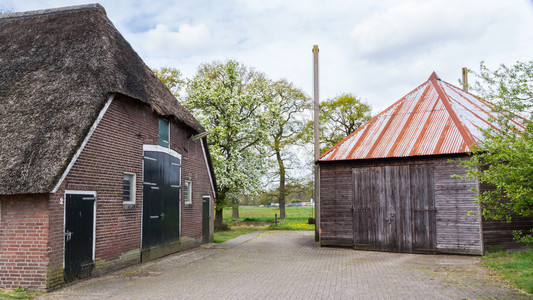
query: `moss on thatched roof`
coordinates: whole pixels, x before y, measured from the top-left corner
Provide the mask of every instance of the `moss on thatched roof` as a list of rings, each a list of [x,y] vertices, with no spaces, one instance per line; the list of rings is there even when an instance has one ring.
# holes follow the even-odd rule
[[[31,12],[0,15],[0,194],[47,193],[52,190],[111,94],[119,93],[146,103],[157,111],[198,132],[205,130],[157,78],[108,19],[103,8],[97,4],[89,5]]]

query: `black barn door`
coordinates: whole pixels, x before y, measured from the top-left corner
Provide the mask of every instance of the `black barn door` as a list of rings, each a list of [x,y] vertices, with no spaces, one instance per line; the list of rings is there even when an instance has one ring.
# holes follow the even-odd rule
[[[210,234],[210,199],[212,199],[208,196],[204,196],[202,199],[202,241],[203,243],[207,243],[209,242]]]
[[[144,151],[144,158],[143,195],[143,222],[142,249],[149,249],[170,242],[179,240],[179,229],[180,215],[179,211],[180,177],[181,163],[180,159],[164,152],[150,151]]]
[[[64,277],[66,282],[70,282],[77,278],[84,278],[91,275],[94,267],[93,254],[94,207],[95,199],[93,194],[66,194],[65,221],[65,260]]]

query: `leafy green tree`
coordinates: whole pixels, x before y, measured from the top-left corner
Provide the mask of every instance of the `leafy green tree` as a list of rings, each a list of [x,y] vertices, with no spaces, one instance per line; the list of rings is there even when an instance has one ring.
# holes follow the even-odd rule
[[[286,191],[287,203],[291,203],[310,202],[313,197],[314,186],[313,183],[312,178],[301,178],[299,179],[291,180],[285,187]],[[273,203],[278,202],[280,192],[278,187],[271,189],[267,189],[261,192],[256,198],[254,204],[269,204]]]
[[[516,114],[532,118],[533,98],[533,61],[525,62],[518,61],[512,66],[507,66],[503,63],[495,70],[490,70],[483,61],[480,65],[480,72],[475,74],[478,79],[474,85],[474,89],[480,97],[485,99],[495,104],[498,111],[509,111]]]
[[[162,68],[152,70],[157,77],[163,82],[176,98],[180,99],[182,98],[180,94],[181,90],[185,87],[186,82],[182,78],[182,74],[180,70],[175,68],[169,67],[160,67]]]
[[[214,62],[201,65],[195,77],[188,82],[187,89],[188,96],[184,102],[185,107],[189,109],[211,133],[207,138],[217,179],[217,196],[215,200],[215,227],[220,227],[222,223],[222,213],[225,206],[236,203],[241,195],[250,195],[258,192],[262,184],[261,179],[265,172],[266,165],[268,129],[275,124],[272,114],[271,96],[272,92],[270,84],[264,75],[233,60],[225,62]]]
[[[531,109],[533,105],[533,61],[528,62],[518,62],[513,66],[502,65],[495,70],[491,70],[482,62],[480,66],[480,72],[476,74],[477,80],[474,88],[481,98],[485,98],[495,104],[494,113],[498,117],[492,120],[497,129],[493,128],[483,130],[483,141],[475,146],[471,159],[464,162],[467,169],[467,176],[477,178],[479,182],[491,185],[495,189],[481,192],[478,197],[478,201],[482,208],[482,213],[484,217],[489,219],[510,221],[515,216],[533,217],[533,126],[531,121],[517,116],[519,115],[531,117]],[[533,245],[533,231],[529,232],[515,232],[515,239],[526,244]]]
[[[291,147],[303,144],[305,141],[306,128],[303,115],[305,111],[311,108],[311,100],[303,91],[285,80],[280,80],[272,84],[274,94],[273,94],[271,103],[275,120],[276,119],[269,131],[270,143],[271,150],[276,162],[276,176],[279,183],[279,190],[278,200],[280,207],[280,218],[285,218],[285,209],[286,197],[290,191],[286,189],[288,178],[287,171],[294,157]]]
[[[367,103],[357,98],[353,94],[345,93],[339,96],[332,98],[320,103],[320,138],[322,146],[322,153],[332,147],[361,126],[362,125],[371,119],[371,106]]]

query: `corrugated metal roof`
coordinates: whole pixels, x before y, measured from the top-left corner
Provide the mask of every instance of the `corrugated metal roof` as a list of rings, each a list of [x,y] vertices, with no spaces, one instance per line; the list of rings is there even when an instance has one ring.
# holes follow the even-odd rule
[[[434,71],[428,80],[355,131],[320,157],[318,161],[327,161],[348,160],[447,154],[464,153],[472,150],[472,145],[481,140],[482,136],[480,129],[492,126],[489,120],[494,114],[490,103],[441,80]]]

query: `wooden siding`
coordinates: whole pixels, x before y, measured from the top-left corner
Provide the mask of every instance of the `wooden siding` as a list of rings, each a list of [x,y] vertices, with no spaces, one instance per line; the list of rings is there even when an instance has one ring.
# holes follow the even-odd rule
[[[397,202],[394,211],[411,210],[413,215],[409,218],[399,215],[397,221],[404,224],[395,228],[397,236],[402,239],[391,241],[399,246],[397,251],[408,252],[424,249],[431,249],[432,242],[438,251],[444,253],[473,254],[482,254],[483,248],[481,237],[479,210],[474,198],[476,193],[469,189],[477,186],[477,180],[463,180],[451,178],[453,174],[462,174],[465,170],[458,165],[459,157],[440,157],[434,158],[423,157],[414,159],[355,162],[328,164],[320,164],[321,203],[321,245],[351,246],[359,243],[361,250],[372,238],[370,231],[366,237],[362,232],[357,233],[357,225],[376,223],[371,226],[384,226],[376,224],[377,218],[371,219],[369,213],[365,214],[369,206],[362,200],[361,205],[352,207],[354,194],[372,179],[355,181],[352,177],[352,169],[359,169],[389,166],[405,166],[407,167],[388,168],[389,175],[383,175],[383,182],[388,182],[388,186],[381,193],[388,193],[390,198],[395,192],[398,198],[411,197],[411,193],[428,193],[417,198],[434,198],[434,209],[427,204],[415,202]],[[385,209],[380,210],[378,219],[387,219]],[[409,186],[398,178],[410,176]],[[429,239],[423,242],[422,236],[433,236],[434,240]],[[430,224],[435,221],[435,226],[420,226],[420,224]],[[386,250],[385,248],[376,246],[376,250]],[[433,175],[423,174],[419,172],[432,172]],[[468,215],[471,210],[474,215]],[[411,227],[415,230],[405,230]],[[423,178],[430,179],[425,182]]]
[[[479,207],[475,202],[475,197],[476,193],[470,189],[477,187],[477,180],[463,180],[450,177],[455,174],[464,174],[465,169],[461,167],[457,159],[452,161],[444,160],[435,162],[435,203],[437,211],[437,247],[440,252],[445,253],[470,254],[479,255],[483,253],[483,247],[481,239]],[[469,212],[474,212],[470,216]]]
[[[335,166],[325,166],[320,168],[320,184],[321,204],[320,217],[321,245],[330,246],[352,246],[353,242],[353,231],[352,226],[353,222],[352,215],[352,205],[353,201],[352,184],[352,176],[351,167],[340,165]]]
[[[533,229],[533,217],[523,217],[514,215],[511,222],[509,223],[504,220],[489,220],[485,218],[482,218],[483,239],[485,250],[489,250],[494,247],[499,247],[505,249],[521,247],[513,239],[513,231],[518,230],[522,230],[523,232],[527,232]],[[491,185],[480,183],[479,188],[480,193],[494,188]]]
[[[358,249],[371,250],[405,252],[417,252],[421,253],[436,252],[435,245],[435,213],[433,189],[433,166],[429,164],[420,164],[418,165],[390,165],[360,168],[354,168],[352,172],[353,176],[354,204],[354,248]]]
[[[412,228],[412,252],[421,252],[429,253],[436,252],[436,214],[434,184],[435,171],[433,164],[412,165],[409,170],[409,181],[410,187],[409,191],[411,209],[407,211],[411,214],[412,221],[406,225],[407,229]],[[408,206],[410,201],[405,201]]]

